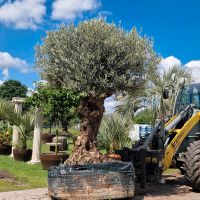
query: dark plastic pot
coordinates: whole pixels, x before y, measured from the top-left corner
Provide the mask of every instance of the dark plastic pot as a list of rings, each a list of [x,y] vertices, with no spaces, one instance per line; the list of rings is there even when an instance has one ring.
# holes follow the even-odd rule
[[[26,162],[30,160],[31,160],[32,152],[32,150],[30,149],[13,149],[13,151],[14,159],[18,161],[22,161]]]
[[[11,154],[12,146],[7,144],[0,144],[0,155],[10,155]]]
[[[44,153],[40,155],[41,162],[42,166],[42,169],[47,170],[52,166],[58,166],[59,164],[64,162],[69,156],[69,155],[61,153],[56,154],[54,153]]]
[[[44,144],[47,143],[51,143],[53,138],[53,137],[57,136],[54,134],[53,134],[46,133],[42,134],[42,141]]]

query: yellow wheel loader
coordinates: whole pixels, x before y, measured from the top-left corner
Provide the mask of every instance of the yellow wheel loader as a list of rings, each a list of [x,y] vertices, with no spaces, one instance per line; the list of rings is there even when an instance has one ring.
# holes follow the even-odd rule
[[[163,182],[162,173],[172,165],[180,169],[182,173],[184,173],[186,178],[193,189],[200,192],[200,84],[190,84],[181,88],[176,98],[174,109],[174,116],[167,122],[163,119],[158,120],[155,126],[152,130],[150,134],[145,140],[141,140],[134,144],[132,148],[125,148],[116,152],[121,155],[123,161],[128,162],[132,162],[135,169],[136,183],[136,193],[145,193],[146,189],[146,182]],[[164,99],[168,96],[165,89]]]

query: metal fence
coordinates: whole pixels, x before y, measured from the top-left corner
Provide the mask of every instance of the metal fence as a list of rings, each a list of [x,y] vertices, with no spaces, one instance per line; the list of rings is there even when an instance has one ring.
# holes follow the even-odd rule
[[[62,197],[66,199],[78,199],[82,198],[87,199],[108,199],[130,197],[134,195],[134,169],[132,163],[120,162],[113,162],[111,163],[101,163],[95,164],[77,165],[71,166],[61,165],[57,167],[53,167],[49,169],[48,174],[48,185],[49,191],[52,196],[61,198]]]

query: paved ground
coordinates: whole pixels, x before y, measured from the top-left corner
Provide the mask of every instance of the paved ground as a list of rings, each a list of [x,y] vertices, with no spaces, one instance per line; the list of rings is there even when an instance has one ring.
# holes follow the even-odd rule
[[[192,190],[193,189],[188,186],[187,187],[186,181],[184,177],[178,174],[173,174],[175,175],[165,175],[166,184],[148,184],[147,190],[147,194],[144,196],[138,196],[133,199],[135,200],[200,200],[200,193],[197,193]]]
[[[19,191],[7,192],[1,192],[0,195],[0,200],[50,200],[50,199],[47,194],[47,189],[45,188],[38,188],[40,189],[26,190]]]
[[[147,194],[144,196],[138,196],[132,199],[135,200],[200,200],[200,193],[195,193],[190,187],[186,186],[186,183],[184,177],[178,174],[174,174],[176,175],[169,175],[165,176],[166,180],[166,184],[150,184],[148,185]],[[4,192],[0,193],[0,200],[50,200],[50,199],[47,194],[47,189],[45,188],[39,188],[41,189],[28,190],[20,191],[8,192]]]

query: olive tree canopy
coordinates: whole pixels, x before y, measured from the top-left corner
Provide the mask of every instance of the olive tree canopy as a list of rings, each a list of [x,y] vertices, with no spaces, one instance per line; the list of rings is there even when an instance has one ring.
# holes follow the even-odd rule
[[[44,38],[42,45],[38,45],[36,49],[36,66],[40,71],[42,78],[50,81],[53,85],[57,85],[65,87],[69,89],[76,90],[83,92],[87,95],[102,96],[109,96],[115,92],[121,90],[130,91],[135,90],[143,85],[145,73],[149,70],[153,70],[157,63],[157,57],[152,48],[152,41],[139,35],[135,28],[128,32],[112,23],[111,25],[102,20],[91,20],[89,21],[81,22],[76,28],[74,25],[66,26],[61,26],[59,30],[48,32],[46,38]]]
[[[77,26],[72,25],[66,26],[62,26],[57,30],[53,31],[49,31],[41,44],[37,45],[36,50],[36,66],[42,78],[50,82],[53,86],[62,87],[78,92],[83,93],[85,97],[82,102],[80,111],[82,116],[81,127],[81,132],[76,143],[76,147],[71,157],[75,160],[77,159],[76,152],[80,154],[85,150],[94,152],[96,145],[96,138],[103,114],[104,110],[104,99],[119,91],[133,92],[144,86],[146,74],[149,73],[155,69],[159,60],[158,56],[154,53],[153,48],[152,41],[146,37],[142,37],[135,28],[128,32],[120,26],[117,26],[113,23],[109,24],[104,19],[94,19],[79,23]]]

